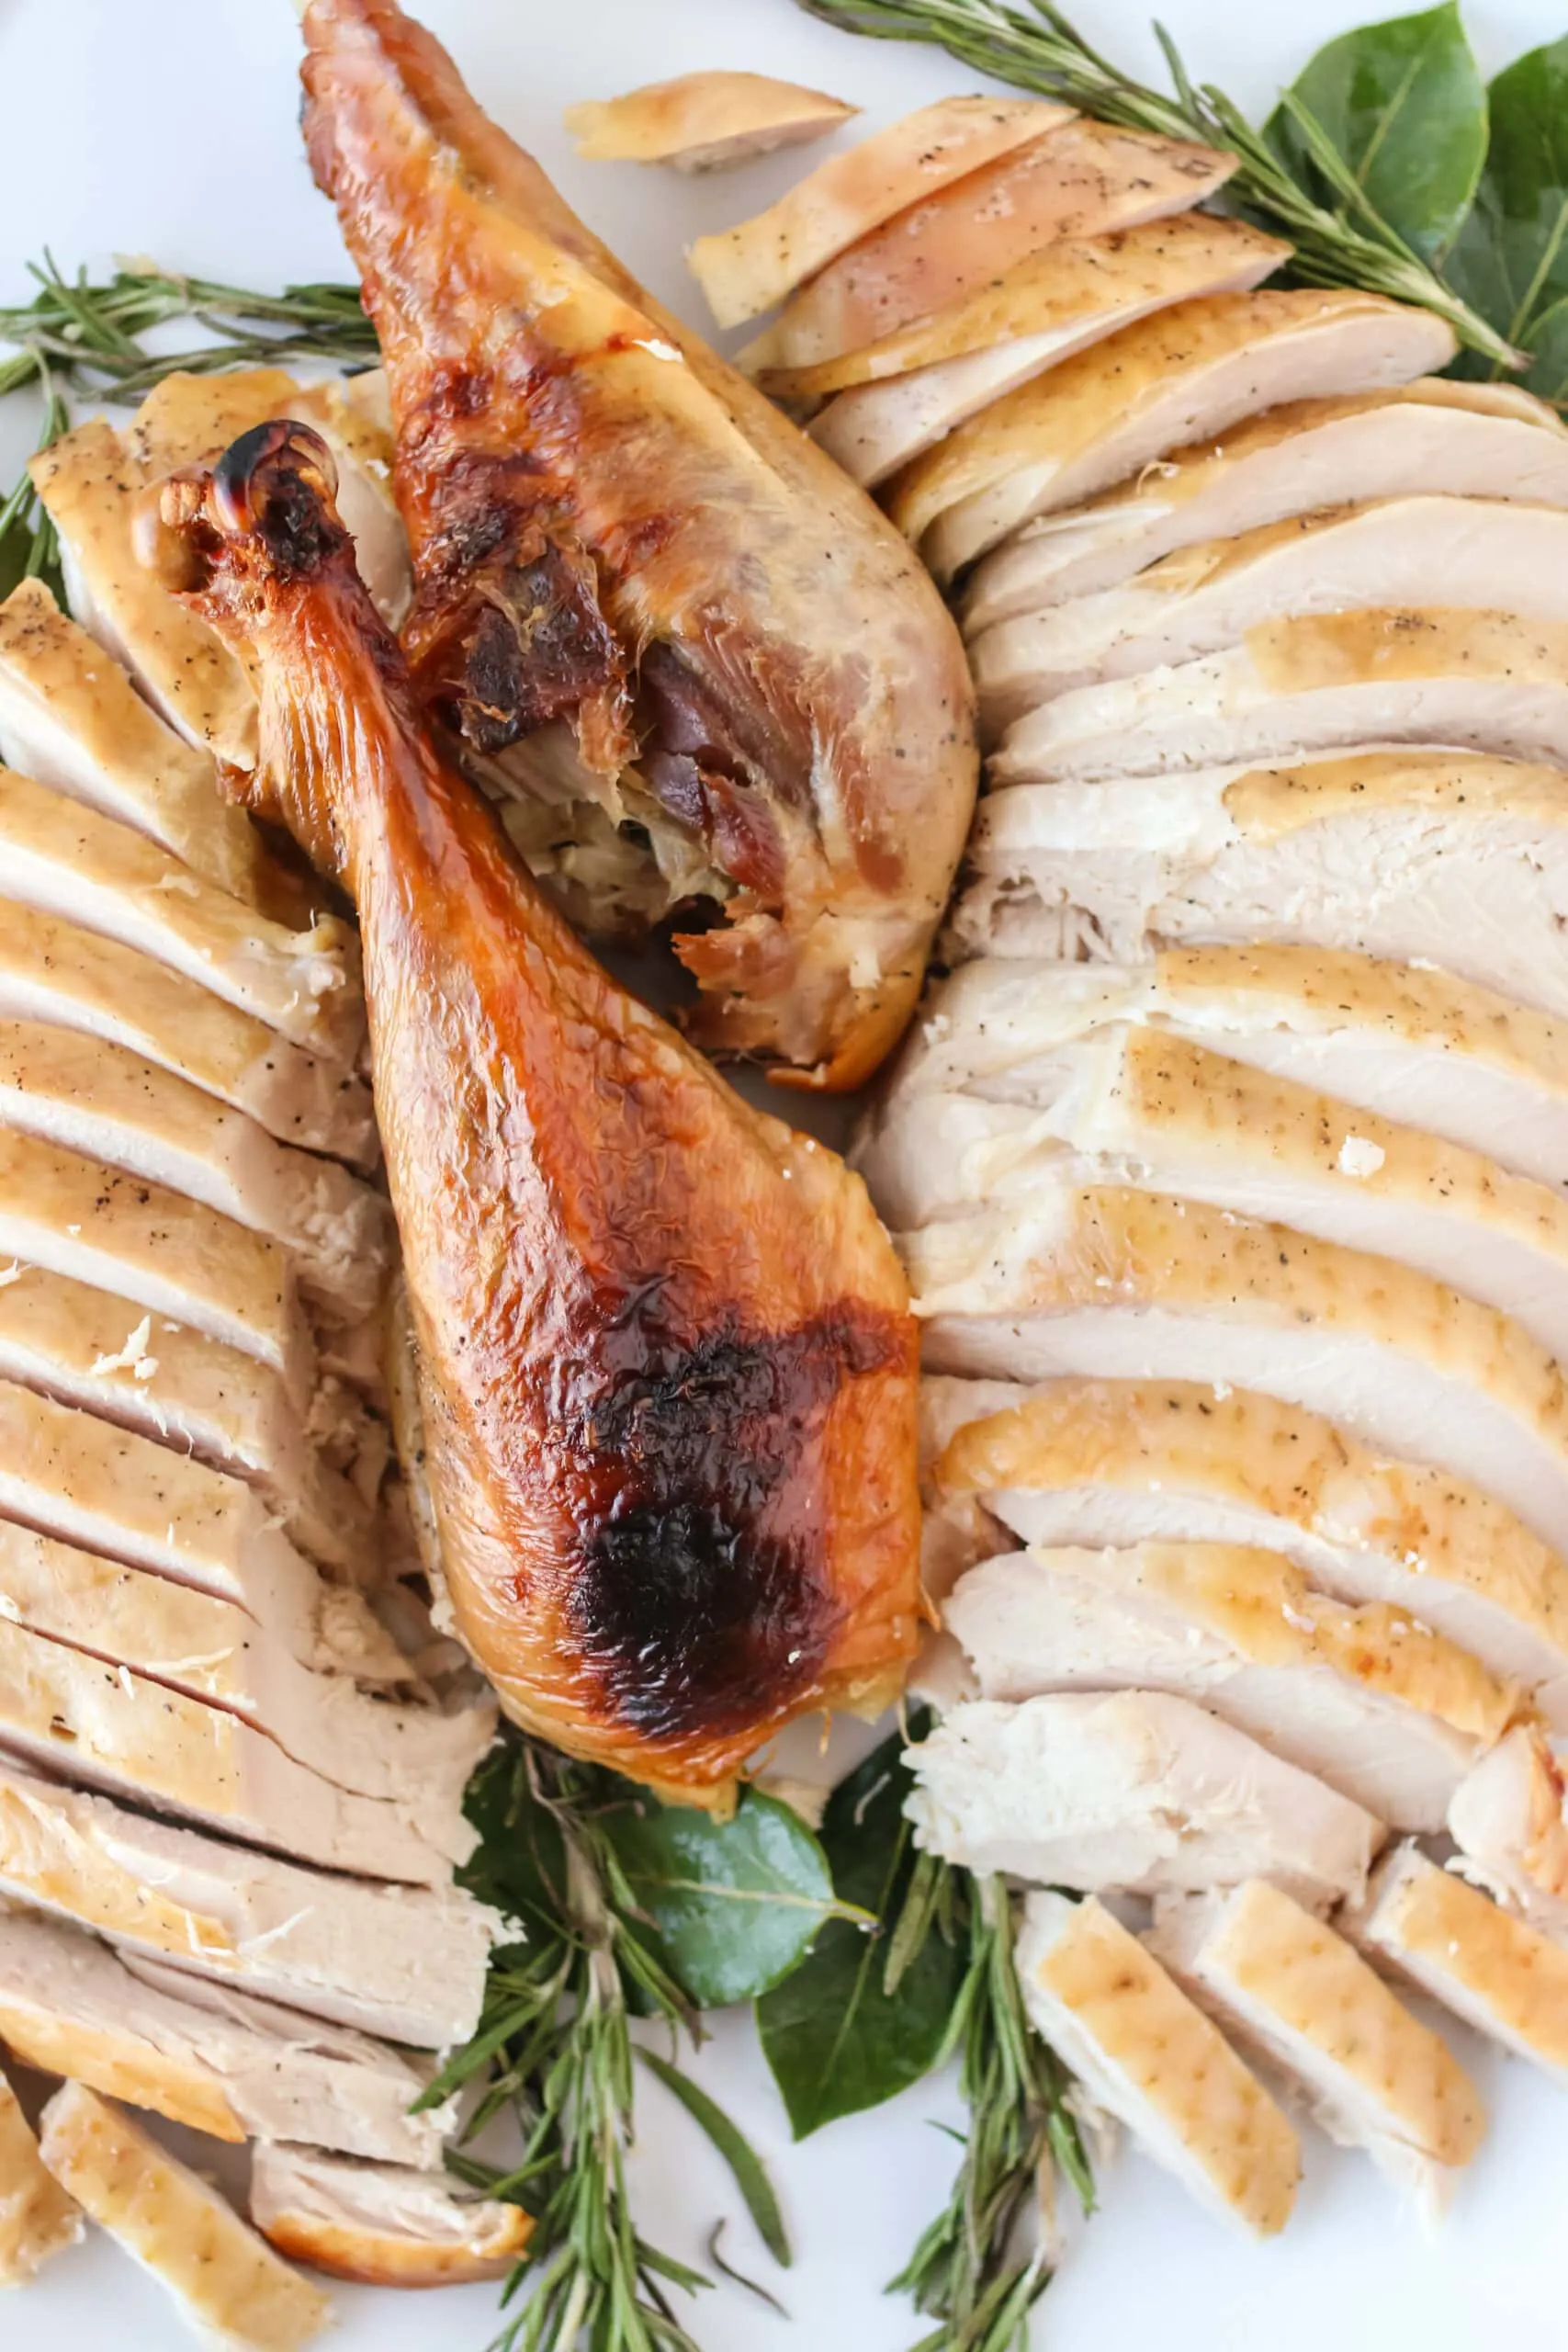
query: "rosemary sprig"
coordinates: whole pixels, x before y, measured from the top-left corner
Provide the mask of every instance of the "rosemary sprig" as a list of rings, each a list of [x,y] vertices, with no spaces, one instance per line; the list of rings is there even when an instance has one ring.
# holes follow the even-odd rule
[[[872,37],[936,44],[979,72],[1077,106],[1100,120],[1233,152],[1240,161],[1222,200],[1235,214],[1293,243],[1293,272],[1304,283],[1366,289],[1431,310],[1448,321],[1462,343],[1503,367],[1517,366],[1519,355],[1427,265],[1378,213],[1329,139],[1294,93],[1285,93],[1283,102],[1335,203],[1317,202],[1223,91],[1192,82],[1168,33],[1156,27],[1175,91],[1168,96],[1135,81],[1099,53],[1050,0],[1029,0],[1028,9],[1001,0],[797,0],[807,12],[841,29]]]

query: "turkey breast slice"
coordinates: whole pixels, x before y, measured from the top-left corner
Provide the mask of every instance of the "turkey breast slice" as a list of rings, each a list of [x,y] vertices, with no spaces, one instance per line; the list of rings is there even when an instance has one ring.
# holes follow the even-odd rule
[[[1312,1656],[1447,1724],[1461,1738],[1440,1743],[1451,1770],[1502,1736],[1517,1708],[1518,1686],[1553,1685],[1568,1671],[1568,1565],[1503,1505],[1449,1473],[1374,1454],[1330,1422],[1264,1395],[1189,1382],[1056,1381],[1040,1387],[1010,1408],[960,1428],[931,1474],[939,1495],[976,1495],[992,1517],[1029,1545],[1159,1546],[1159,1558],[1093,1561],[1078,1570],[1155,1607],[1175,1608],[1261,1665]],[[1255,1558],[1180,1565],[1180,1545],[1263,1546]],[[1351,1607],[1355,1623],[1326,1601],[1316,1623],[1306,1579]],[[987,1636],[987,1675],[1012,1671]],[[1566,1685],[1549,1694],[1559,1712],[1568,1706]],[[1436,1817],[1410,1826],[1440,1827],[1447,1795]]]
[[[1109,1187],[1062,1190],[1036,1199],[1026,1216],[1008,1207],[901,1237],[929,1372],[1032,1382],[1058,1377],[1189,1381],[1250,1389],[1320,1414],[1377,1451],[1433,1465],[1487,1491],[1556,1550],[1568,1532],[1568,1396],[1557,1362],[1507,1318],[1401,1265],[1180,1199]]]
[[[128,1050],[39,1023],[0,1020],[0,1127],[20,1131],[153,1182],[281,1244],[297,1262],[301,1289],[350,1322],[374,1312],[383,1290],[396,1235],[388,1202],[334,1161],[277,1143],[248,1117]]]
[[[1454,354],[1453,335],[1435,315],[1354,290],[1268,288],[1196,298],[1141,321],[987,409],[901,473],[887,495],[892,516],[943,582],[1037,515],[1075,504],[1141,471],[1172,450],[1207,442],[1246,416],[1279,403],[1394,387],[1444,367]]]
[[[1568,1184],[1568,1024],[1450,974],[1317,946],[1209,944],[1165,949],[1134,965],[988,957],[973,962],[931,991],[894,1081],[899,1096],[958,1090],[989,1101],[1043,1107],[1059,1087],[1061,1046],[1119,1021],[1135,1022],[1210,1046],[1232,1059],[1488,1155],[1501,1165],[1562,1189]]]
[[[1394,2185],[1411,2190],[1434,2219],[1451,2194],[1456,2170],[1472,2161],[1485,2133],[1485,2115],[1478,2091],[1439,2036],[1412,2015],[1348,1941],[1276,1887],[1256,1879],[1224,1894],[1164,1899],[1157,1905],[1147,1947],[1191,1996],[1248,2053],[1279,2070],[1331,2138],[1340,2145],[1362,2147]]]
[[[1269,619],[1417,604],[1434,582],[1440,582],[1449,609],[1512,609],[1532,622],[1568,623],[1568,588],[1562,584],[1568,548],[1568,514],[1556,506],[1477,498],[1422,494],[1324,509],[1177,550],[1127,583],[1001,621],[972,637],[969,648],[983,725],[992,736],[1055,695],[1195,662],[1235,645]]]
[[[887,339],[861,360],[862,377],[830,399],[809,426],[812,436],[863,486],[874,487],[987,405],[1089,345],[1165,307],[1206,295],[1250,289],[1288,258],[1289,248],[1239,222],[1197,214],[1179,215],[1103,239],[1044,249],[937,320]],[[790,377],[773,388],[816,397],[848,360]]]
[[[476,2198],[443,2176],[326,2154],[314,2149],[261,2144],[253,2156],[249,2205],[254,2223],[283,2256],[334,2277],[383,2287],[423,2288],[502,2278],[523,2255],[535,2224],[520,2206]]]
[[[1317,508],[1424,493],[1568,505],[1568,430],[1548,404],[1516,388],[1419,378],[1415,383],[1332,399],[1290,401],[1168,456],[1093,501],[1037,518],[976,567],[962,604],[965,634],[983,632],[1000,620],[1117,586],[1179,548],[1238,535]]]
[[[1185,1698],[1152,1690],[1052,1694],[1012,1704],[981,1699],[954,1706],[907,1758],[916,1781],[906,1808],[921,1847],[979,1874],[997,1872],[1091,1892],[1113,1889],[1145,1894],[1206,1890],[1260,1875],[1275,1879],[1317,1907],[1359,1892],[1385,1832],[1375,1816]]]
[[[85,2228],[80,2209],[43,2165],[37,2140],[6,2077],[0,2072],[0,2289],[23,2285],[56,2255],[80,2242]]]
[[[221,1001],[205,986],[139,952],[38,909],[7,903],[0,925],[0,1018],[41,1021],[132,1052],[245,1114],[279,1141],[333,1155],[361,1167],[374,1166],[379,1155],[368,1086],[360,1078],[288,1042],[262,1022]]]
[[[1568,2087],[1568,1951],[1411,1845],[1399,1848],[1381,1868],[1361,1902],[1351,1905],[1340,1924],[1363,1948],[1481,2032],[1550,2072],[1560,2084]]]
[[[1416,742],[1472,749],[1511,759],[1568,764],[1568,626],[1511,611],[1401,605],[1262,621],[1227,651],[1139,677],[1084,687],[1043,705],[1008,729],[990,768],[998,784],[1098,778],[1237,762],[1289,761],[1359,743]]]
[[[43,2146],[51,2171],[108,2235],[172,2296],[186,2325],[206,2342],[236,2352],[298,2352],[333,2324],[329,2299],[288,2267],[237,2215],[211,2186],[120,2112],[78,2083],[67,2083],[45,2109]]]
[[[1568,1941],[1568,1792],[1562,1765],[1545,1738],[1535,1729],[1521,1724],[1476,1765],[1452,1798],[1448,1818],[1448,1829],[1476,1877],[1492,1893],[1549,1935]]]
[[[1291,2124],[1207,2016],[1190,1999],[1146,1947],[1093,1898],[1076,1904],[1056,1893],[1035,1892],[1028,1899],[1015,1959],[1025,2008],[1038,2031],[1080,2078],[1094,2102],[1123,2123],[1141,2147],[1218,2219],[1260,2238],[1275,2234],[1290,2217],[1300,2176],[1300,2149]]]
[[[327,916],[302,932],[288,929],[205,881],[145,836],[12,770],[0,770],[0,898],[85,926],[175,970],[299,1046],[344,1068],[353,1065],[365,1037],[357,944],[349,925]]]

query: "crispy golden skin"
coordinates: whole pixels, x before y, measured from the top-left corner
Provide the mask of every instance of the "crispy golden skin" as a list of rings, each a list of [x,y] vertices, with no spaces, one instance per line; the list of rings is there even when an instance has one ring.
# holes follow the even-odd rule
[[[537,166],[478,110],[442,49],[389,0],[316,0],[306,15],[305,130],[317,180],[333,197],[383,346],[398,435],[396,482],[420,583],[405,638],[422,695],[487,761],[551,724],[570,728],[573,757],[605,807],[677,828],[722,879],[728,922],[676,942],[703,994],[686,1026],[709,1050],[757,1054],[792,1083],[850,1088],[877,1067],[908,1020],[964,836],[976,784],[970,687],[955,632],[929,580],[872,503],[749,384],[655,304],[563,203]]]
[[[452,1599],[464,1634],[513,1718],[552,1740],[698,1804],[724,1804],[748,1755],[788,1716],[817,1704],[875,1704],[897,1688],[917,1632],[916,1343],[903,1278],[862,1185],[833,1154],[748,1107],[666,1023],[611,981],[528,879],[480,796],[438,757],[418,715],[403,659],[369,604],[330,498],[325,446],[299,426],[268,424],[236,442],[212,476],[170,484],[164,508],[196,560],[194,605],[248,665],[260,695],[261,762],[241,786],[349,891],[360,913],[376,1100],[412,1301],[429,1479]]]

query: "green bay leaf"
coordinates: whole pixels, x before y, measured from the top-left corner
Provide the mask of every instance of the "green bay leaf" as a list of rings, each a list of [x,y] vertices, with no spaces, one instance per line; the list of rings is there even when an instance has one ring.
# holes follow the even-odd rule
[[[1517,346],[1534,353],[1546,314],[1568,295],[1568,40],[1567,36],[1525,55],[1494,79],[1487,95],[1493,135],[1474,205],[1450,259],[1447,274],[1456,289]]]

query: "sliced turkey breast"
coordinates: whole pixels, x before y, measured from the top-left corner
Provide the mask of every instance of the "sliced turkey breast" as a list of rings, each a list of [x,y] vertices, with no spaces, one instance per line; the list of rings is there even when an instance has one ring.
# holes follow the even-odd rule
[[[1331,399],[1290,401],[1168,456],[1087,503],[1040,516],[976,566],[962,605],[966,633],[981,632],[1002,619],[1116,586],[1179,548],[1235,536],[1319,508],[1424,493],[1568,505],[1568,432],[1553,409],[1517,388],[1423,378],[1411,384]]]
[[[1428,2213],[1441,2212],[1459,2168],[1472,2161],[1485,2133],[1485,2116],[1478,2091],[1439,2036],[1407,2010],[1349,1943],[1274,1886],[1257,1879],[1225,1894],[1161,1900],[1147,1945],[1160,1962],[1245,2052],[1271,2063],[1304,2099],[1316,2120],[1337,2144],[1363,2148],[1394,2185],[1414,2190]]]
[[[335,1162],[276,1141],[249,1117],[128,1050],[40,1023],[0,1020],[0,1126],[33,1136],[168,1189],[282,1245],[296,1261],[301,1289],[352,1322],[372,1314],[381,1298],[396,1238],[388,1202]]]
[[[1186,1201],[1116,1188],[1082,1188],[1037,1198],[1026,1216],[1009,1206],[902,1238],[929,1371],[1031,1382],[1068,1374],[1107,1379],[1192,1381],[1252,1389],[1321,1414],[1376,1450],[1435,1465],[1490,1493],[1555,1548],[1568,1527],[1568,1394],[1557,1362],[1508,1319],[1400,1265]]]
[[[810,424],[811,436],[863,486],[874,487],[992,402],[1093,344],[1170,304],[1255,287],[1289,256],[1289,247],[1237,221],[1203,214],[1177,215],[1108,237],[1046,247],[928,322],[919,323],[851,357],[767,379],[770,388],[792,399],[815,399],[831,391],[836,375],[846,382]]]
[[[1230,537],[1179,548],[1125,584],[998,622],[972,638],[970,649],[983,724],[994,733],[1056,695],[1191,662],[1236,644],[1258,625],[1275,618],[1417,604],[1432,582],[1440,582],[1449,610],[1511,608],[1530,620],[1568,623],[1568,589],[1561,585],[1568,547],[1568,514],[1557,507],[1498,500],[1421,494],[1298,514]]]
[[[1534,1925],[1560,1940],[1568,1940],[1568,1792],[1562,1765],[1545,1738],[1530,1726],[1520,1725],[1476,1766],[1454,1795],[1448,1816],[1448,1828],[1475,1876],[1499,1899],[1517,1909]]]
[[[1212,2214],[1257,2236],[1274,2235],[1290,2217],[1300,2174],[1299,2146],[1290,2123],[1212,2022],[1179,1988],[1145,1946],[1092,1897],[1077,1904],[1055,1892],[1030,1895],[1016,1953],[1020,1983],[1030,2020],[1080,2079],[1096,2104],[1121,2120],[1145,2152],[1179,2180]]]
[[[490,1950],[502,1932],[500,1918],[449,1884],[424,1888],[381,1884],[299,1866],[33,1775],[0,1759],[0,1895],[93,1929],[113,1944],[164,1960],[183,1972],[245,1985],[287,2007],[416,2047],[440,2050],[468,2039],[479,2022]]]
[[[1413,1846],[1403,1846],[1388,1858],[1359,1903],[1341,1923],[1366,1949],[1479,2031],[1550,2072],[1559,2083],[1568,2087],[1568,1951],[1523,1920],[1504,1911],[1475,1887],[1431,1860]]]
[[[364,1038],[364,1011],[356,946],[350,927],[334,917],[321,918],[307,931],[291,931],[206,882],[146,837],[12,770],[0,770],[0,899],[70,920],[164,964],[296,1044],[338,1065],[352,1066]]]
[[[25,2284],[53,2256],[81,2241],[84,2224],[80,2209],[42,2164],[38,2142],[7,2079],[0,2073],[0,2289]]]
[[[699,71],[649,85],[609,99],[582,101],[564,110],[563,119],[580,158],[662,164],[686,174],[728,169],[755,157],[819,139],[850,119],[859,109],[820,92],[750,72]]]
[[[1173,449],[1208,441],[1244,417],[1277,403],[1395,387],[1445,366],[1454,354],[1452,334],[1435,315],[1353,290],[1269,288],[1189,300],[1125,329],[1051,375],[1008,395],[908,469],[888,493],[891,515],[943,582],[1038,514],[1069,506],[1144,470]]]
[[[960,1090],[990,1100],[1042,1107],[1057,1091],[1061,1046],[1117,1021],[1139,1022],[1211,1045],[1228,1057],[1488,1155],[1503,1166],[1562,1188],[1568,1184],[1568,1024],[1446,973],[1318,946],[1219,944],[1167,949],[1134,966],[990,956],[972,963],[931,991],[894,1081],[899,1094]]]
[[[998,1872],[1086,1891],[1199,1892],[1267,1875],[1318,1907],[1359,1892],[1384,1832],[1368,1811],[1273,1755],[1231,1725],[1179,1695],[1136,1691],[1045,1695],[1015,1705],[983,1700],[955,1705],[908,1758],[916,1783],[906,1808],[921,1847],[977,1873]]]
[[[1568,625],[1507,611],[1408,605],[1261,622],[1227,651],[1139,677],[1079,688],[1033,710],[1008,729],[991,765],[996,783],[1084,779],[1236,762],[1289,761],[1359,743],[1416,742],[1471,749],[1517,760],[1568,764]]]
[[[224,1002],[206,987],[141,953],[56,916],[12,902],[0,922],[0,1018],[45,1021],[135,1053],[248,1115],[279,1141],[333,1155],[360,1167],[373,1166],[379,1156],[368,1086],[360,1079],[293,1046],[263,1023]]]
[[[73,2082],[56,2094],[45,2112],[43,2146],[50,2170],[101,2228],[170,2293],[188,2326],[210,2345],[230,2347],[230,2352],[298,2352],[333,2324],[329,2301],[287,2267],[239,2218],[214,2188],[119,2111]]]
[[[301,2148],[261,2144],[253,2158],[250,2199],[252,2221],[274,2247],[288,2258],[337,2278],[384,2287],[427,2288],[504,2277],[524,2253],[535,2224],[520,2206],[479,2199],[440,2175],[366,2163]]]

